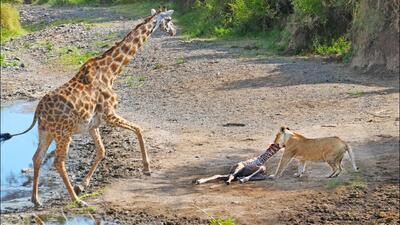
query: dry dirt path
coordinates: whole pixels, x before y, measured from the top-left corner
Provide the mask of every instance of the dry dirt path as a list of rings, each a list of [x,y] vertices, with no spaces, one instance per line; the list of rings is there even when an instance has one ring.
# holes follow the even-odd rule
[[[102,129],[108,157],[100,167],[94,178],[94,189],[107,183],[104,195],[88,201],[98,208],[97,214],[104,217],[113,217],[127,224],[146,224],[150,221],[167,221],[180,224],[204,224],[207,217],[199,208],[215,216],[235,219],[236,224],[289,224],[300,223],[355,224],[376,223],[395,224],[399,222],[399,92],[399,77],[387,74],[360,74],[340,64],[325,63],[320,60],[291,57],[252,56],[256,53],[243,49],[223,47],[210,43],[196,41],[188,42],[179,36],[171,38],[157,34],[153,36],[126,70],[115,86],[120,98],[119,112],[126,118],[139,124],[144,128],[144,134],[154,167],[152,177],[141,176],[139,154],[132,135],[127,131]],[[282,124],[309,137],[318,137],[336,135],[349,142],[353,147],[361,172],[353,173],[347,155],[344,161],[345,172],[337,179],[326,179],[330,169],[322,163],[309,163],[305,177],[298,179],[292,177],[296,163],[292,162],[281,179],[274,181],[263,181],[244,184],[235,183],[229,186],[217,182],[198,186],[191,184],[193,179],[225,172],[233,163],[258,154],[272,141],[275,133]],[[36,42],[46,38],[58,45],[78,46],[82,45],[82,49],[96,49],[99,41],[117,40],[136,22],[116,17],[109,26],[95,26],[88,30],[82,25],[68,25],[48,29],[13,41],[5,46],[9,49],[8,57],[14,55],[29,62],[24,68],[2,70],[2,103],[9,103],[17,99],[39,98],[47,91],[61,84],[74,74],[74,70],[51,62],[58,55],[38,49],[19,51],[26,42]],[[90,164],[94,148],[86,137],[77,140],[71,148],[69,173],[79,178]],[[281,151],[267,163],[268,174],[275,171]],[[52,199],[44,200],[51,206],[47,211],[57,211],[60,206],[52,204]],[[225,127],[225,123],[243,123],[242,127]],[[43,58],[32,57],[32,53],[43,54]]]

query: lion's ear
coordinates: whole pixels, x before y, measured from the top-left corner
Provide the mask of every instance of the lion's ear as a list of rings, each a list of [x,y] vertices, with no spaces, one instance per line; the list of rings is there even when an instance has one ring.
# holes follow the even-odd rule
[[[286,128],[287,130],[291,130],[287,127]]]
[[[280,132],[284,133],[283,132],[285,131],[285,127],[282,126],[280,129]]]

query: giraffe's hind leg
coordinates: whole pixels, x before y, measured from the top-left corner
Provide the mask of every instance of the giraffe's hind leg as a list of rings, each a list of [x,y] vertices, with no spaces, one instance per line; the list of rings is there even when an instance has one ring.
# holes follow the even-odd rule
[[[108,124],[112,125],[126,129],[133,131],[134,131],[137,137],[139,144],[142,156],[142,160],[144,168],[143,173],[146,175],[150,175],[151,171],[149,165],[149,161],[147,152],[144,145],[144,140],[142,134],[141,128],[137,125],[128,121],[113,112],[105,116],[105,120]]]
[[[65,161],[67,157],[69,148],[69,145],[71,141],[71,136],[65,137],[65,134],[64,137],[60,137],[56,138],[56,145],[55,159],[54,164],[61,177],[62,178],[64,183],[71,198],[71,200],[81,206],[87,206],[87,203],[79,199],[74,191],[65,168]]]
[[[32,203],[37,207],[41,206],[41,203],[38,196],[38,191],[39,175],[40,167],[42,160],[43,156],[46,152],[48,148],[52,141],[52,139],[48,132],[39,129],[39,142],[37,150],[34,155],[32,160],[33,160],[34,169],[33,184],[32,198],[31,199]]]
[[[79,195],[84,189],[88,187],[92,176],[99,164],[102,159],[104,159],[105,155],[105,149],[103,144],[101,138],[98,128],[94,128],[96,129],[91,129],[89,132],[95,144],[96,148],[96,155],[95,160],[91,168],[88,173],[83,180],[81,185],[75,186],[74,189],[76,194]]]

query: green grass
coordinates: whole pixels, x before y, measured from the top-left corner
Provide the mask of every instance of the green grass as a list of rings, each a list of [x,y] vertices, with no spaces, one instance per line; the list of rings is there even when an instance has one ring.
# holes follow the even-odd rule
[[[71,202],[64,207],[65,210],[69,210],[78,209],[80,213],[85,213],[83,214],[91,213],[95,213],[97,209],[95,207],[91,206],[80,208],[77,202]],[[86,200],[88,199],[97,197],[103,194],[106,190],[107,189],[104,188],[100,189],[95,192],[87,194],[85,194],[78,198],[81,200]]]
[[[351,97],[357,98],[358,97],[363,97],[365,94],[365,92],[361,91],[350,91],[352,92],[347,92],[347,94]]]
[[[40,4],[48,4],[54,6],[75,6],[90,5],[94,5],[98,4],[98,1],[88,0],[39,0],[35,3]]]
[[[10,39],[26,33],[24,29],[21,27],[20,22],[20,17],[18,12],[11,4],[5,3],[1,3],[0,10],[1,11],[0,16],[0,26],[1,28],[0,33],[1,37],[0,39],[0,43],[4,43],[10,40]]]
[[[145,76],[137,76],[125,75],[124,83],[130,87],[133,88],[138,88],[142,87],[147,79]]]
[[[180,57],[176,60],[176,64],[179,65],[184,64],[186,61],[184,57]]]
[[[351,45],[350,41],[346,40],[344,37],[340,37],[338,40],[334,41],[333,41],[331,45],[325,44],[321,44],[317,42],[314,42],[313,49],[314,47],[314,52],[317,54],[326,56],[327,55],[338,55],[342,56],[347,54],[350,50],[351,49]]]
[[[2,54],[0,54],[0,67],[3,67],[5,64],[5,56]]]
[[[354,177],[353,180],[347,181],[342,180],[339,178],[330,178],[326,184],[326,189],[335,189],[338,187],[342,186],[354,189],[366,189],[367,187],[367,185],[365,181],[364,181],[359,177]]]
[[[59,52],[60,56],[58,60],[60,63],[66,66],[77,67],[81,65],[89,59],[99,54],[98,52],[85,52],[75,47],[70,47],[72,48],[61,48],[56,50]]]
[[[327,189],[334,189],[340,186],[343,186],[345,184],[344,181],[341,180],[337,178],[330,178],[327,183],[326,186]]]
[[[4,68],[11,67],[18,67],[20,63],[19,61],[15,60],[13,60],[7,61],[5,55],[1,54],[0,55],[0,67]]]
[[[165,67],[165,65],[157,63],[154,67],[153,69],[156,70],[160,69],[164,67]]]
[[[35,32],[48,28],[56,27],[65,24],[81,24],[85,26],[90,27],[92,22],[89,21],[84,19],[61,19],[50,23],[46,23],[44,22],[26,26],[25,29],[26,30],[29,32]]]
[[[220,218],[210,218],[209,221],[211,225],[235,225],[235,221],[231,218],[224,219]]]

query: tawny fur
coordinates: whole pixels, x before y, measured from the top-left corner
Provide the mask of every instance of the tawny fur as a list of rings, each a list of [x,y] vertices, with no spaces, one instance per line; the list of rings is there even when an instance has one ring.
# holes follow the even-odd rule
[[[271,177],[280,177],[289,163],[293,158],[299,160],[300,164],[298,169],[299,171],[294,175],[300,177],[304,174],[307,161],[323,161],[328,163],[332,170],[332,173],[327,177],[336,177],[341,173],[342,169],[341,162],[346,152],[348,152],[352,164],[355,171],[358,170],[351,147],[337,136],[311,139],[291,131],[286,127],[281,127],[280,131],[277,133],[277,137],[281,146],[285,148],[277,169],[275,174]]]

